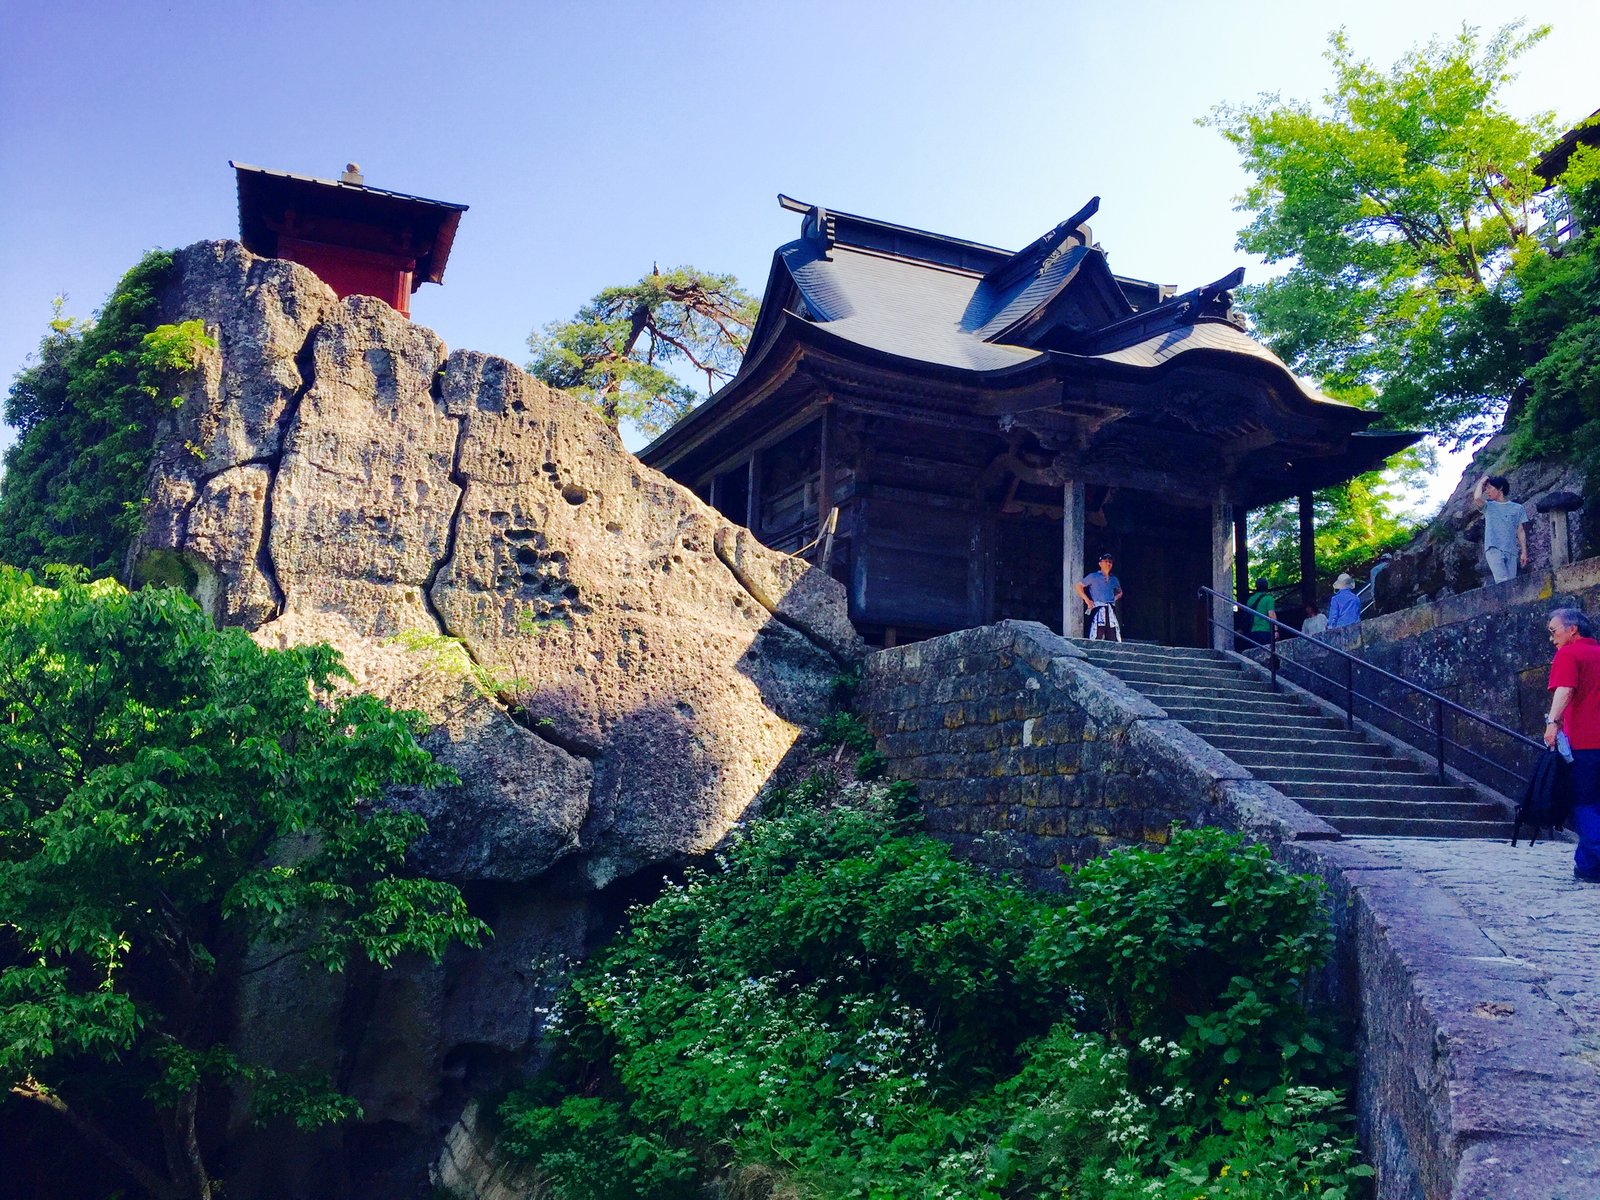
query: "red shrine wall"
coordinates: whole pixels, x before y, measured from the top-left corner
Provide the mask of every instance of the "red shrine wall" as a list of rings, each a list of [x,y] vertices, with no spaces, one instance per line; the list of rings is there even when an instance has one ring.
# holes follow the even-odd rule
[[[342,298],[352,295],[369,295],[383,300],[403,315],[409,317],[409,304],[415,260],[408,258],[279,235],[276,257],[300,263],[313,271]]]

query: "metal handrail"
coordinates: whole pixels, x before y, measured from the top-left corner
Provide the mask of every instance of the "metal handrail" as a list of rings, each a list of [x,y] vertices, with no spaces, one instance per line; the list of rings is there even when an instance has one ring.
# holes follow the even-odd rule
[[[1354,702],[1358,697],[1370,708],[1386,714],[1434,738],[1438,773],[1442,782],[1446,777],[1446,746],[1453,747],[1480,762],[1501,771],[1523,784],[1525,775],[1481,754],[1470,747],[1445,736],[1445,713],[1465,717],[1484,728],[1511,739],[1512,743],[1543,752],[1547,749],[1543,744],[1422,686],[1392,673],[1319,638],[1307,639],[1345,662],[1344,681],[1337,680],[1303,663],[1288,659],[1289,664],[1344,691],[1346,727],[1354,729]],[[1386,706],[1371,696],[1357,693],[1354,687],[1354,669],[1358,666],[1388,680],[1433,703],[1435,714],[1434,726],[1430,727]],[[1306,637],[1291,626],[1263,614],[1252,612],[1272,627],[1273,638],[1269,646],[1269,671],[1275,688],[1281,662],[1277,649],[1280,630],[1296,637]],[[1226,611],[1237,611],[1241,606],[1238,601],[1203,585],[1199,590],[1201,599],[1222,601]],[[1214,617],[1212,604],[1207,602],[1207,621],[1212,626],[1234,635],[1232,621],[1225,624]]]

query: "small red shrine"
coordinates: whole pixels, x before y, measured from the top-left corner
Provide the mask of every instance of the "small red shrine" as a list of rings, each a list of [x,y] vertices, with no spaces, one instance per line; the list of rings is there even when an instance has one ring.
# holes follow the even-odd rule
[[[378,297],[409,318],[409,297],[425,282],[440,283],[460,219],[468,207],[367,186],[356,164],[348,164],[338,181],[271,170],[230,161],[237,174],[241,242],[253,253],[297,262],[311,269],[342,297],[358,294]]]

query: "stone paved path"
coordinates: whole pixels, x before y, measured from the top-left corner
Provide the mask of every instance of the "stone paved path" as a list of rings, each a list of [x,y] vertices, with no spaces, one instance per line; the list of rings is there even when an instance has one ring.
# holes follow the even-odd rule
[[[1506,957],[1524,963],[1543,979],[1541,989],[1553,1004],[1568,1015],[1578,1031],[1585,1058],[1600,1068],[1600,885],[1577,883],[1572,879],[1572,845],[1554,842],[1512,847],[1503,842],[1438,839],[1360,838],[1350,840],[1372,856],[1409,868],[1452,895]]]

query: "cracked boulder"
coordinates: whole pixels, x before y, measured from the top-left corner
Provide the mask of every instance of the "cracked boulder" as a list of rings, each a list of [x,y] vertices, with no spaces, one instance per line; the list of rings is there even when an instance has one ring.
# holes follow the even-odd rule
[[[730,828],[807,724],[823,714],[832,675],[861,652],[837,583],[760,545],[681,487],[639,463],[591,409],[535,381],[508,362],[468,351],[448,354],[438,337],[371,298],[339,299],[308,270],[218,241],[180,250],[160,320],[202,319],[219,344],[190,376],[151,473],[147,527],[129,554],[133,577],[186,584],[220,622],[248,627],[267,645],[326,640],[342,651],[358,685],[427,715],[432,748],[462,776],[454,789],[398,798],[428,815],[431,835],[418,852],[429,868],[458,879],[514,884],[563,864],[594,888],[648,864],[708,849]]]

